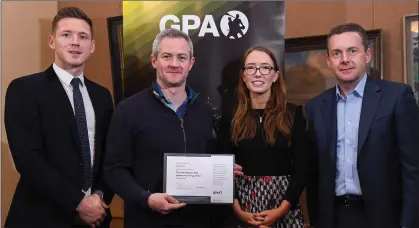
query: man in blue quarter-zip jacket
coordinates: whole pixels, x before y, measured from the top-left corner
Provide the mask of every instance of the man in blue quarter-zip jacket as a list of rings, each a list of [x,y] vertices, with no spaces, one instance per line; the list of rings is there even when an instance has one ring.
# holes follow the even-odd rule
[[[179,202],[167,194],[163,193],[163,187],[164,153],[212,153],[213,136],[212,132],[213,124],[213,116],[211,110],[186,83],[186,78],[194,63],[192,42],[188,35],[176,29],[167,29],[158,34],[153,43],[151,62],[157,73],[157,79],[150,88],[142,91],[126,99],[119,104],[110,125],[107,147],[107,154],[104,164],[105,179],[111,188],[125,200],[125,227],[211,227],[211,215],[209,205],[186,205]]]

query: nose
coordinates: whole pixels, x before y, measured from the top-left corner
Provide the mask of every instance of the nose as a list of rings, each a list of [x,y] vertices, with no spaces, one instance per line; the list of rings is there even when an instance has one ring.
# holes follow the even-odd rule
[[[73,35],[71,39],[71,45],[77,45],[78,46],[80,41],[77,35]]]
[[[346,63],[350,61],[349,60],[347,53],[343,52],[345,53],[342,53],[341,63],[342,61],[342,63]]]
[[[257,68],[255,74],[253,76],[257,78],[262,77],[261,70],[261,68]]]
[[[177,58],[172,58],[172,59],[169,64],[171,67],[179,67],[179,63]]]

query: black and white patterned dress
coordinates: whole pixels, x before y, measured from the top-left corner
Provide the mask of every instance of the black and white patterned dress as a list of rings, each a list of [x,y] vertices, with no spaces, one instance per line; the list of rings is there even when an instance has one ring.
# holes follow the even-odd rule
[[[258,129],[255,138],[239,141],[237,145],[231,146],[236,158],[236,163],[242,166],[245,176],[238,177],[235,184],[236,192],[235,198],[239,201],[242,210],[251,213],[258,213],[267,210],[278,208],[283,200],[289,201],[292,205],[290,211],[273,225],[269,226],[275,228],[304,228],[304,220],[299,201],[300,196],[305,186],[307,169],[307,144],[305,141],[305,136],[306,122],[300,105],[295,112],[290,145],[287,138],[278,131],[274,145],[267,144],[264,139],[263,122],[258,124]],[[263,114],[264,110],[253,110],[257,121]],[[241,224],[237,227],[247,227],[247,224]]]
[[[277,208],[279,207],[286,193],[286,190],[289,185],[291,176],[287,175],[288,176],[247,176],[241,177],[236,180],[237,198],[239,200],[242,210],[252,213],[256,213]],[[299,203],[294,208],[290,210],[286,216],[280,219],[276,224],[271,226],[273,228],[304,228],[304,221]],[[243,225],[239,225],[239,227],[247,227]]]

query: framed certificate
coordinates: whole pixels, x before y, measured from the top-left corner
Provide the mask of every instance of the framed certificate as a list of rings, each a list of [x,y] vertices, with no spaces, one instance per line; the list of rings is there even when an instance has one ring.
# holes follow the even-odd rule
[[[169,194],[180,202],[184,202],[188,204],[232,204],[234,201],[234,155],[226,154],[183,154],[165,153],[164,156],[163,192]]]

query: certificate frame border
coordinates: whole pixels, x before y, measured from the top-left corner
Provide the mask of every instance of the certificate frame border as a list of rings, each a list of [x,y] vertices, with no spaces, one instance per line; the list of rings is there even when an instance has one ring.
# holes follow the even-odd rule
[[[174,156],[193,157],[202,157],[221,156],[232,156],[233,158],[233,203],[222,203],[216,202],[217,203],[208,202],[210,203],[205,202],[193,203],[186,203],[189,204],[193,204],[212,205],[231,205],[234,203],[234,199],[236,195],[235,186],[234,175],[235,155],[233,154],[204,154],[190,153],[186,154],[182,153],[164,153],[164,161],[163,180],[163,192],[166,193],[166,187],[167,161],[167,157],[170,156]]]

